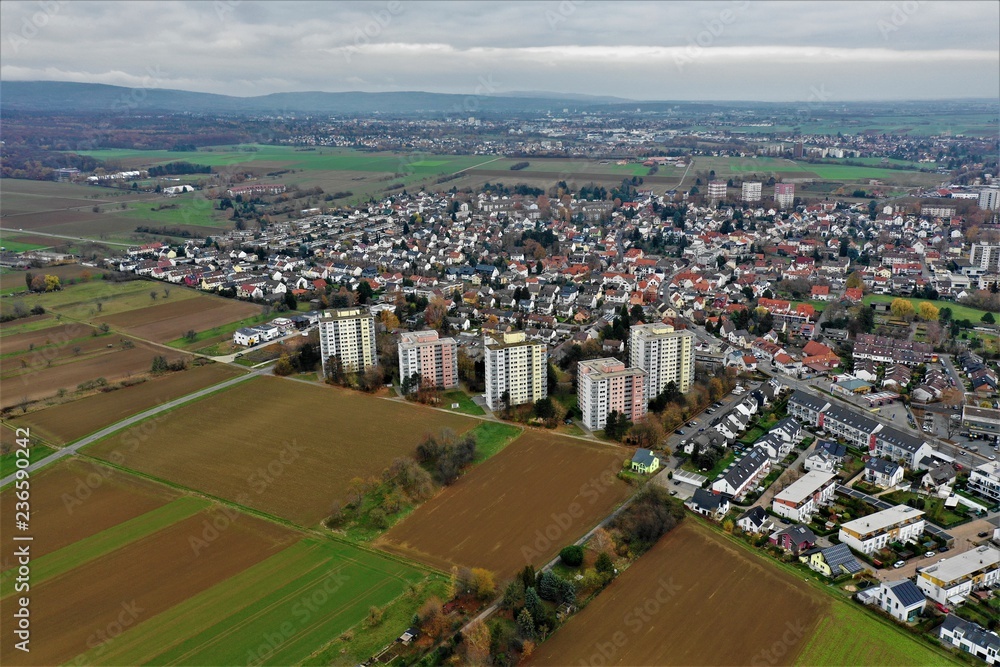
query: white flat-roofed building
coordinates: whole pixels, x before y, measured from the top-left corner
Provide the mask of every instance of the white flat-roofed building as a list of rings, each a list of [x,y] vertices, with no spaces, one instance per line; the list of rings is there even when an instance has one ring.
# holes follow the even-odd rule
[[[485,356],[486,400],[491,410],[523,404],[536,402],[547,396],[547,371],[548,353],[545,343],[529,341],[523,331],[487,335],[484,340]]]
[[[932,565],[917,569],[917,586],[931,599],[942,604],[948,604],[951,600],[960,601],[976,590],[990,586],[1000,580],[1000,551],[994,547],[986,545],[940,561]]]
[[[808,523],[813,515],[820,506],[827,503],[833,498],[835,490],[835,473],[813,470],[804,475],[775,496],[772,501],[772,510],[779,515],[800,523]]]
[[[674,382],[681,393],[688,393],[694,380],[694,349],[695,335],[690,330],[675,331],[672,326],[658,323],[653,324],[633,325],[630,330],[630,366],[644,370],[647,374],[646,387],[646,401],[652,400],[661,393],[670,382]]]
[[[900,504],[894,507],[863,517],[842,524],[838,536],[841,543],[845,543],[857,551],[869,555],[891,542],[906,543],[917,539],[925,530],[924,512],[915,508]]]
[[[741,190],[741,197],[744,202],[757,202],[761,200],[762,196],[762,182],[743,182]]]
[[[375,339],[374,318],[366,308],[358,307],[350,307],[324,311],[319,322],[319,330],[322,362],[324,375],[331,373],[331,358],[335,358],[344,372],[363,372],[378,363]]]
[[[995,501],[1000,501],[1000,462],[992,461],[988,461],[974,468],[971,472],[967,486],[968,490]]]

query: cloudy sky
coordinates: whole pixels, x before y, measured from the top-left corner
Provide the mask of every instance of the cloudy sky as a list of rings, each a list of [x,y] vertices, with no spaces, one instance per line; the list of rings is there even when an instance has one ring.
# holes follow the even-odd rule
[[[618,96],[634,99],[819,101],[975,97],[1000,97],[1000,3],[910,0],[887,2],[812,2],[739,0],[718,2],[607,2],[572,0],[533,2],[253,2],[246,0],[212,0],[201,2],[88,2],[57,0],[3,1],[0,5],[0,76],[4,80],[60,80],[180,89],[245,96],[294,91],[385,91],[420,90],[466,94],[497,94],[531,90]]]

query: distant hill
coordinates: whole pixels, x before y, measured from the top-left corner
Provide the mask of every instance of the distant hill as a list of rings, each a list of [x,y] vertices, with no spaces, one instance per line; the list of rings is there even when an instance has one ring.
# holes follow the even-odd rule
[[[463,117],[492,112],[560,112],[567,106],[579,108],[632,102],[620,98],[537,92],[521,92],[503,96],[442,94],[415,91],[378,93],[309,91],[242,97],[159,88],[131,88],[101,84],[40,81],[0,81],[0,109],[7,111],[65,111],[75,113],[118,113],[131,110],[185,113],[295,113],[404,115],[417,114],[454,115]]]

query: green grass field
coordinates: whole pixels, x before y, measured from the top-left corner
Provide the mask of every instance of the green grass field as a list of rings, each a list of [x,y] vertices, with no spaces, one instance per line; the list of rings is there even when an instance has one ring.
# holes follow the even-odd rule
[[[17,253],[31,250],[35,250],[46,247],[48,247],[40,244],[21,242],[9,239],[0,240],[0,247],[7,251]]]
[[[493,160],[488,156],[441,155],[418,153],[410,155],[386,153],[371,153],[339,148],[321,148],[307,151],[288,146],[254,145],[250,146],[211,147],[194,152],[175,152],[163,150],[132,150],[118,149],[87,151],[82,153],[103,160],[114,160],[133,165],[153,165],[176,161],[183,161],[216,167],[260,164],[262,168],[346,171],[361,171],[427,175],[441,173],[451,173]]]
[[[59,550],[36,559],[32,563],[32,583],[37,584],[63,573],[189,517],[211,506],[210,501],[188,496],[184,496],[152,511],[80,540]],[[5,598],[13,592],[14,579],[4,577],[0,586],[0,597]],[[17,570],[8,570],[9,574]]]
[[[164,226],[189,225],[222,228],[230,227],[230,223],[227,218],[229,211],[218,211],[215,202],[206,198],[198,193],[186,193],[165,201],[143,202],[131,202],[127,210],[120,211],[120,215],[128,218],[147,222],[151,226]]]
[[[485,411],[479,406],[462,390],[452,390],[454,391],[445,392],[442,398],[442,406],[447,409],[457,412],[474,416],[480,416],[485,415]],[[452,408],[452,403],[457,403],[459,408]]]
[[[854,665],[906,666],[956,664],[962,664],[943,651],[937,651],[889,622],[881,620],[848,602],[837,601],[833,603],[828,614],[821,619],[811,638],[796,660],[797,665],[816,667],[844,667]]]
[[[5,477],[16,472],[16,461],[17,457],[16,450],[0,455],[0,477]],[[29,458],[31,463],[38,461],[55,452],[56,450],[45,445],[37,444],[37,438],[31,437],[32,443]],[[10,435],[12,441],[16,436]]]
[[[480,463],[498,453],[522,433],[523,429],[519,427],[499,422],[484,421],[470,431],[477,439],[477,451],[474,463]]]
[[[979,324],[986,311],[965,306],[951,301],[939,300],[929,301],[926,299],[921,299],[901,297],[897,297],[893,295],[865,295],[863,302],[867,305],[874,303],[890,303],[897,298],[904,298],[913,305],[915,309],[923,302],[928,302],[940,309],[946,307],[952,309],[952,320],[958,320],[968,319],[975,325]]]
[[[219,584],[126,631],[114,641],[76,658],[83,664],[264,664],[287,665],[301,662],[365,618],[371,606],[386,607],[426,577],[421,571],[392,559],[346,545],[325,540],[305,539]],[[384,621],[363,631],[366,636],[388,644],[402,629]]]

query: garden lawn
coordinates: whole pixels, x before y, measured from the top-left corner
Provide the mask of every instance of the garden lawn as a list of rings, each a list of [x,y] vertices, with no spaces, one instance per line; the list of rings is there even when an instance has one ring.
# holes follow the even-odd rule
[[[967,319],[971,321],[974,325],[978,325],[987,311],[981,310],[962,305],[955,302],[943,300],[934,300],[900,297],[892,295],[866,295],[863,302],[867,305],[874,303],[890,303],[897,298],[903,298],[911,303],[916,310],[919,306],[919,304],[926,301],[932,304],[939,309],[946,307],[952,309],[952,320],[962,320]]]
[[[480,416],[485,415],[485,411],[478,405],[462,390],[454,390],[443,393],[442,401],[442,405],[447,409],[474,416]],[[457,409],[452,407],[452,403],[458,403]]]

